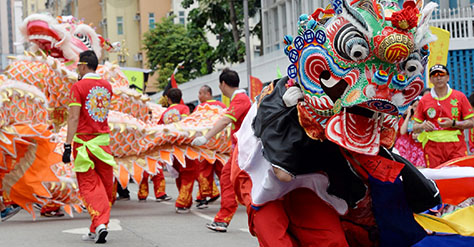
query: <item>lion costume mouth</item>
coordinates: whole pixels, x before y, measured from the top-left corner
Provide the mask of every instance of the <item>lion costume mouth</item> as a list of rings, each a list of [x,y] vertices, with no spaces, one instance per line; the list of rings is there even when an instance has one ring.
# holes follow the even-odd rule
[[[349,150],[359,153],[365,153],[371,155],[377,154],[379,150],[381,133],[383,120],[383,114],[379,112],[375,112],[359,107],[355,107],[351,108],[344,108],[337,114],[331,117],[327,123],[326,128],[326,135],[328,139]],[[373,113],[371,117],[366,116],[371,113]]]

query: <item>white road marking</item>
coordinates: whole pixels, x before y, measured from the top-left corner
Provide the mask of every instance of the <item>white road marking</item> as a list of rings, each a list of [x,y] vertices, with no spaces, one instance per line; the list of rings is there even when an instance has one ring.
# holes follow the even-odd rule
[[[191,209],[191,213],[199,217],[203,218],[212,222],[214,219],[214,218],[199,212],[192,210]]]
[[[120,225],[120,220],[116,219],[110,219],[108,227],[108,231],[122,231],[122,227]],[[78,228],[63,230],[62,232],[66,233],[75,234],[85,234],[89,233],[89,228],[85,228]]]
[[[199,212],[191,210],[190,212],[195,215],[199,217],[203,218],[212,222],[214,219],[214,218]],[[246,233],[250,233],[248,229],[249,228],[241,228],[237,229],[239,230]]]

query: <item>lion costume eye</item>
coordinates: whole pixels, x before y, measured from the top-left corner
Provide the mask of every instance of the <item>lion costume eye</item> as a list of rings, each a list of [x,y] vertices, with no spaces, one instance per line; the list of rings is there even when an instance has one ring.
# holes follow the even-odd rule
[[[417,52],[411,54],[410,55],[406,61],[405,61],[401,64],[402,68],[405,72],[408,77],[410,77],[414,75],[420,74],[423,68],[422,64],[421,63],[421,57],[419,53]]]
[[[364,36],[361,32],[357,30],[355,26],[351,25],[346,25],[341,28],[336,35],[335,40],[334,46],[336,51],[338,55],[347,60],[354,61],[360,61],[365,60],[368,56],[370,51],[368,43]]]
[[[91,42],[88,36],[86,35],[81,34],[83,33],[75,33],[74,35],[85,45],[90,49],[92,49]]]

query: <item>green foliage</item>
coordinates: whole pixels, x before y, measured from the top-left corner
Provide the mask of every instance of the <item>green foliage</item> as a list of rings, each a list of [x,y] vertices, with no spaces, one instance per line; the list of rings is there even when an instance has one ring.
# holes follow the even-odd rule
[[[202,29],[191,26],[193,28],[187,28],[180,24],[173,24],[174,15],[167,18],[163,18],[161,23],[156,23],[154,28],[145,33],[143,42],[146,55],[148,59],[148,66],[154,71],[159,73],[158,82],[158,86],[161,90],[166,86],[171,75],[178,64],[184,62],[182,66],[174,76],[178,84],[183,83],[195,78],[212,72],[215,62],[213,55],[213,49],[208,43]]]
[[[245,43],[240,41],[236,44],[233,38],[230,5],[230,1],[232,1],[235,10],[237,31],[239,40],[244,36],[243,1],[241,0],[185,0],[181,3],[184,8],[188,8],[195,2],[199,4],[199,7],[191,10],[188,16],[188,20],[196,27],[209,31],[218,37],[219,43],[214,52],[213,56],[220,62],[240,62],[244,61],[245,53]],[[260,14],[261,2],[260,0],[249,0],[248,3],[250,17]],[[261,21],[250,31],[251,35],[255,35],[259,36],[261,41]]]

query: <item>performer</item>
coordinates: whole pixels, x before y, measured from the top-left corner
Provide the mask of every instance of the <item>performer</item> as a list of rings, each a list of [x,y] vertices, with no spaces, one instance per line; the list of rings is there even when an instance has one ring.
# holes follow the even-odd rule
[[[202,160],[204,161],[199,162],[199,171],[197,179],[199,187],[198,196],[197,194],[196,201],[199,203],[195,206],[199,209],[203,209],[208,207],[208,203],[212,202],[216,200],[220,197],[220,193],[214,180],[214,174],[215,172],[219,178],[223,166],[221,162],[217,161],[213,164],[211,164],[206,160]],[[199,90],[198,99],[202,103],[197,107],[207,105],[211,105],[219,107],[223,109],[227,108],[226,105],[219,101],[213,99],[212,93],[212,89],[207,85],[203,85]]]
[[[233,148],[232,147],[231,154],[236,144],[234,133],[239,130],[243,120],[250,108],[251,104],[249,97],[246,95],[244,90],[238,88],[240,80],[237,72],[236,72],[227,68],[222,71],[219,77],[219,87],[223,94],[231,99],[231,101],[225,115],[217,121],[213,128],[204,135],[196,138],[192,143],[192,145],[200,146],[206,144],[208,140],[224,129],[229,123],[232,123],[231,139]],[[226,232],[229,224],[238,206],[232,184],[230,180],[231,172],[231,162],[230,159],[224,166],[220,176],[221,196],[221,208],[215,217],[213,222],[206,225],[210,229],[219,232]]]
[[[162,115],[157,124],[167,124],[178,121],[185,117],[189,115],[189,109],[186,105],[180,104],[181,100],[182,94],[180,90],[176,88],[171,88],[166,91],[165,96],[166,101],[166,105],[170,105],[167,109]],[[163,169],[159,169],[159,172],[155,175],[153,175],[151,179],[153,183],[154,191],[156,202],[167,201],[171,200],[173,198],[166,194],[166,185],[165,178],[163,173]],[[148,183],[149,173],[144,170],[142,180],[139,187],[138,196],[139,201],[146,201],[149,191],[149,187]]]
[[[415,112],[415,118],[414,130],[417,132],[424,131],[417,137],[424,149],[426,165],[430,168],[435,168],[445,162],[455,158],[462,157],[467,155],[467,148],[462,130],[474,127],[474,111],[465,95],[461,92],[450,88],[448,83],[450,78],[448,69],[444,65],[438,64],[430,68],[430,80],[434,86],[431,90],[430,94],[423,96]]]
[[[98,243],[106,243],[107,227],[110,216],[111,204],[114,198],[113,191],[113,169],[116,165],[109,146],[110,139],[109,135],[110,131],[107,117],[113,92],[110,83],[102,79],[95,72],[98,65],[97,55],[91,50],[81,52],[78,64],[79,80],[71,89],[66,143],[64,144],[63,163],[69,163],[72,150],[74,159],[74,170],[76,174],[80,193],[91,217],[92,223],[89,228],[90,232],[81,238],[85,241],[94,241]],[[74,148],[71,147],[74,140]]]
[[[192,193],[194,182],[197,176],[198,166],[195,161],[185,158],[186,167],[180,164],[178,160],[174,158],[172,169],[175,169],[179,174],[178,178],[176,178],[176,183],[179,193],[175,203],[176,209],[176,213],[180,214],[185,213],[189,213],[192,205]],[[161,124],[168,124],[179,121],[188,116],[189,114],[189,107],[181,103],[182,95],[182,91],[176,88],[172,88],[167,91],[166,95],[168,98],[169,108],[163,113],[159,122]]]

